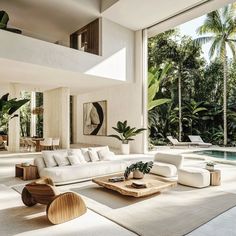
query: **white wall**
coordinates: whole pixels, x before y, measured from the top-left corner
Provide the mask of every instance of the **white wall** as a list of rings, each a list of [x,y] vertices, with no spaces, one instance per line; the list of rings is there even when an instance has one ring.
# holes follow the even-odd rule
[[[1,30],[0,31],[0,58],[2,58],[39,65],[78,73],[78,77],[83,74],[96,76],[118,80],[122,80],[126,79],[130,81],[133,77],[132,72],[133,51],[134,32],[110,21],[105,19],[101,19],[102,23],[102,56],[99,56],[65,47],[17,34]]]
[[[142,40],[142,35],[141,31],[136,33],[136,42],[135,55],[136,57],[135,66],[136,67],[132,66],[133,71],[132,74],[135,75],[135,79],[133,83],[126,84],[106,89],[91,93],[83,94],[77,96],[76,105],[76,109],[75,114],[78,114],[75,118],[77,122],[77,134],[75,134],[75,142],[80,143],[94,144],[103,145],[108,145],[115,148],[119,148],[121,143],[117,140],[109,137],[83,135],[83,103],[99,101],[103,100],[107,100],[107,116],[108,134],[112,134],[116,131],[113,131],[112,126],[116,126],[117,121],[121,121],[128,120],[129,125],[133,126],[138,128],[143,127],[143,121],[142,78]],[[131,152],[136,153],[143,153],[143,135],[138,135],[140,136],[136,136],[135,141],[131,142]]]
[[[5,94],[8,93],[9,93],[10,88],[10,84],[8,83],[1,83],[0,86],[0,97]]]
[[[63,148],[69,148],[69,98],[70,92],[68,88],[56,88],[58,89],[49,90],[44,92],[44,118],[44,122],[43,127],[44,133],[44,137],[59,138],[60,138],[61,144],[60,146]]]

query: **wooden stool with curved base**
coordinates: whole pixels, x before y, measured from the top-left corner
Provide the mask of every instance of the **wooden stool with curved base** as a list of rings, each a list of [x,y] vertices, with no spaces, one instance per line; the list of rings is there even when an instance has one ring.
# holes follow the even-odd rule
[[[47,205],[46,213],[49,221],[53,224],[60,224],[78,217],[86,213],[87,208],[82,198],[78,194],[71,192],[59,193],[54,185],[52,180],[49,178],[43,178],[39,180],[28,184],[24,188],[22,192],[22,200],[25,205],[31,207],[38,203],[42,204]]]

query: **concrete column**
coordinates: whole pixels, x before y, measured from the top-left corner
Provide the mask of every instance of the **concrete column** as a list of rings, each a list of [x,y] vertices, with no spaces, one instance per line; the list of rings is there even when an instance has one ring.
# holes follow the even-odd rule
[[[77,96],[73,96],[72,101],[73,105],[72,109],[73,109],[72,111],[73,115],[72,119],[73,125],[72,124],[73,130],[73,143],[77,143],[79,141],[77,140],[78,134],[78,111],[79,113],[78,109],[79,103],[78,105],[78,100]]]
[[[140,120],[140,124],[137,125],[138,128],[142,127],[146,128],[148,127],[147,116],[147,62],[147,34],[146,30],[140,30],[135,32],[135,75],[137,87],[137,99],[140,99],[140,115],[139,113]],[[148,147],[147,138],[148,132],[146,129],[146,131],[136,137],[135,136],[136,143],[132,141],[132,145],[135,145],[135,147],[133,148],[136,152],[143,153],[147,152]],[[137,149],[137,142],[139,143],[139,147]],[[131,152],[132,150],[132,146],[131,147]]]
[[[8,151],[13,152],[19,152],[20,148],[20,126],[19,109],[18,111],[14,113],[18,115],[19,116],[14,118],[9,121],[8,140]],[[19,99],[20,97],[20,90],[18,89],[16,84],[11,84],[10,87],[10,92],[9,90],[10,95],[9,98],[15,98]]]
[[[31,113],[31,118],[30,129],[30,133],[31,137],[35,136],[36,134],[36,115]],[[36,92],[31,92],[31,112],[36,106]]]
[[[58,89],[49,90],[44,92],[44,123],[43,127],[44,131],[44,136],[45,138],[49,137],[54,138],[60,138],[61,145],[61,148],[69,148],[70,144],[70,138],[69,134],[70,132],[69,127],[70,123],[69,114],[70,102],[69,100],[70,92],[69,88],[56,88]]]

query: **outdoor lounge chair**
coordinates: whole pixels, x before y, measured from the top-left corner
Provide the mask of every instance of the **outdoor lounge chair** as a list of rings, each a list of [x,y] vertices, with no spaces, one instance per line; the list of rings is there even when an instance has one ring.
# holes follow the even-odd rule
[[[189,138],[191,142],[196,143],[200,146],[207,147],[212,146],[212,144],[210,143],[205,143],[199,135],[188,135]]]
[[[199,143],[193,142],[180,142],[176,139],[171,136],[167,136],[167,139],[171,142],[173,146],[197,146],[198,144]]]
[[[34,182],[27,184],[24,188],[22,192],[22,201],[26,206],[31,207],[38,203],[43,204],[47,206],[46,211],[47,216],[49,221],[53,224],[59,224],[76,218],[86,213],[87,208],[82,198],[77,194],[73,192],[68,192],[62,193],[58,192],[58,191],[54,185],[53,181],[49,178],[43,178]]]

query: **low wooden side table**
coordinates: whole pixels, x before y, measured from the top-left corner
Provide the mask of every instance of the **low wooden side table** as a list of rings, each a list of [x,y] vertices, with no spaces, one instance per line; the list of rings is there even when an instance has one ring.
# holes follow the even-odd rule
[[[217,169],[213,170],[208,172],[210,172],[210,185],[213,186],[217,186],[221,185],[221,171]]]
[[[37,166],[33,165],[27,166],[23,166],[20,164],[16,164],[15,167],[15,177],[18,177],[23,179],[24,180],[33,180],[39,178]]]

